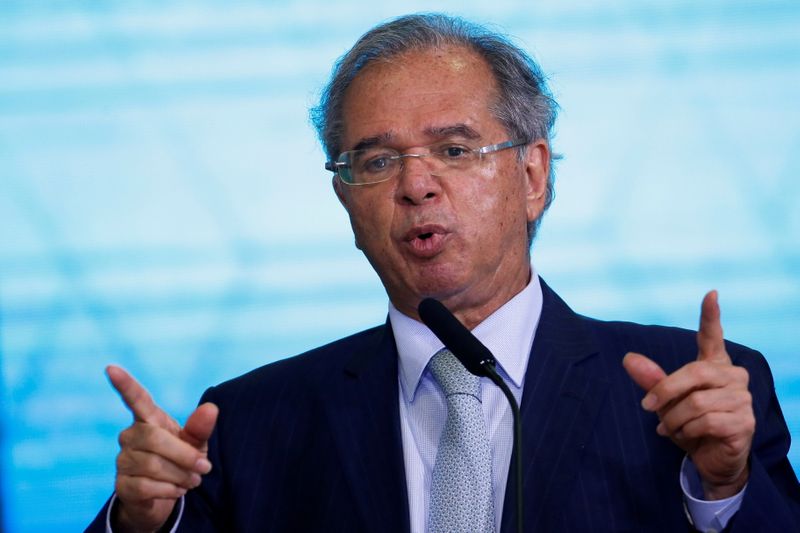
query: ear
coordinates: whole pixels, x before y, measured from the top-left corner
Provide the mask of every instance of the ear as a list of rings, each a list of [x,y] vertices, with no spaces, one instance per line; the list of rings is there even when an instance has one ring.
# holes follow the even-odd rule
[[[550,168],[550,148],[547,142],[543,139],[539,139],[528,145],[526,153],[525,162],[527,217],[528,221],[533,221],[540,217],[544,209],[545,197]]]

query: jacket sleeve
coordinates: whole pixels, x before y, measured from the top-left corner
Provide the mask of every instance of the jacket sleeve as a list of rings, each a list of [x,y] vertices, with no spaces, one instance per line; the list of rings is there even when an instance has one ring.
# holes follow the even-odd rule
[[[746,367],[750,375],[750,388],[753,398],[753,407],[756,420],[756,427],[750,459],[750,476],[741,507],[726,529],[732,533],[748,533],[762,531],[800,531],[800,488],[794,471],[787,457],[791,439],[775,393],[773,377],[766,362],[760,353],[748,350],[740,357],[734,356],[734,363]]]

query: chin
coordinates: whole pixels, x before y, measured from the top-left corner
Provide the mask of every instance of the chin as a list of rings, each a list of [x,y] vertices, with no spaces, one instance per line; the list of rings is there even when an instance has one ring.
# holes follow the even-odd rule
[[[461,277],[462,272],[456,271],[452,269],[442,268],[436,268],[419,274],[414,284],[416,290],[415,291],[421,298],[430,297],[442,300],[450,298],[464,291],[465,289],[465,280]]]

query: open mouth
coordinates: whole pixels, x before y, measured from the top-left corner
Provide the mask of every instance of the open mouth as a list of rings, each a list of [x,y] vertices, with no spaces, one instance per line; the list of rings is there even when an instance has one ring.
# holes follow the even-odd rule
[[[426,225],[416,227],[406,233],[405,240],[411,253],[416,256],[422,258],[429,258],[435,256],[443,250],[449,232],[442,227],[437,225]]]

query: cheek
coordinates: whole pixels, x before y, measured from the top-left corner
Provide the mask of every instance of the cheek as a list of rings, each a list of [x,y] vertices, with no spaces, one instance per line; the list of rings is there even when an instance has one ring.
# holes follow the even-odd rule
[[[525,198],[524,177],[518,165],[502,165],[492,162],[484,167],[480,180],[476,181],[476,186],[470,193],[473,199],[472,203],[475,207],[475,217],[485,224],[503,232],[511,225],[518,225],[521,219],[527,220],[527,204]],[[487,223],[493,221],[492,225]]]
[[[389,237],[391,216],[385,200],[381,198],[364,197],[353,203],[348,211],[358,247],[362,249],[366,246],[373,249],[380,243],[386,241]]]

